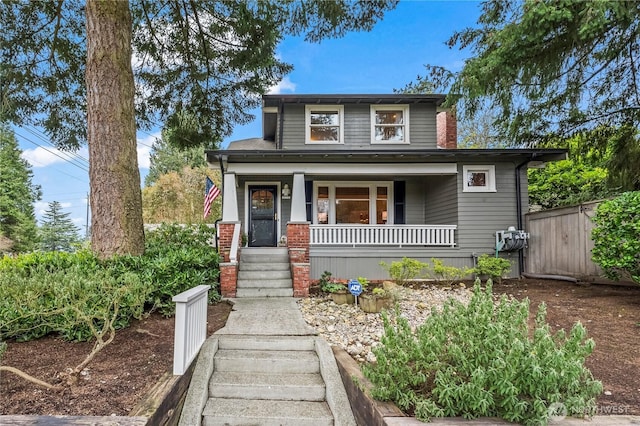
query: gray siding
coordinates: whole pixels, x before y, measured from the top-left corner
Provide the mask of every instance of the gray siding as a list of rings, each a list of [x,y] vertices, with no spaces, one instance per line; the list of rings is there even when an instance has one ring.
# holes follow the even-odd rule
[[[476,193],[462,192],[462,165],[459,165],[459,173],[457,184],[459,196],[458,201],[458,239],[459,247],[478,251],[478,254],[491,253],[495,246],[495,232],[517,225],[516,210],[515,163],[496,163],[496,192],[488,193]],[[527,209],[526,202],[523,206],[523,212]],[[526,186],[526,174],[522,184]],[[523,192],[523,200],[526,195],[526,191]]]
[[[406,224],[425,224],[425,193],[424,189],[425,185],[424,180],[419,178],[407,178],[405,181],[406,196],[405,203],[405,214]]]
[[[360,276],[373,280],[382,280],[390,278],[387,271],[379,265],[382,260],[389,265],[392,261],[400,261],[404,256],[424,262],[430,262],[433,257],[443,260],[448,265],[460,268],[466,267],[470,268],[474,266],[474,260],[471,251],[452,248],[393,248],[389,247],[377,248],[322,248],[312,247],[310,250],[311,280],[318,280],[324,271],[330,271],[335,278],[344,279],[356,278]],[[517,276],[517,254],[503,256],[512,262],[511,277]]]
[[[343,149],[347,150],[360,149],[433,149],[437,148],[436,139],[436,106],[420,104],[410,105],[409,120],[409,130],[410,144],[371,144],[371,114],[370,105],[366,104],[350,105],[344,105],[344,144],[327,144],[305,145],[305,106],[300,104],[285,105],[284,110],[283,133],[283,149]]]
[[[437,176],[429,178],[426,188],[425,224],[458,224],[457,176]]]

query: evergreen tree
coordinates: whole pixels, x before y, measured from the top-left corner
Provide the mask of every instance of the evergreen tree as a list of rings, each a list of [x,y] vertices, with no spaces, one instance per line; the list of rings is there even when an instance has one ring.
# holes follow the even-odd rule
[[[194,169],[206,166],[206,162],[203,154],[204,146],[197,146],[189,148],[184,148],[177,146],[169,141],[167,137],[170,130],[163,130],[161,139],[158,139],[153,143],[150,158],[150,166],[148,175],[145,178],[145,187],[149,187],[156,183],[161,176],[171,172],[175,172],[180,173],[186,166]]]
[[[54,201],[49,203],[48,207],[43,216],[43,223],[39,230],[40,238],[40,248],[44,251],[64,251],[69,252],[74,250],[76,245],[81,241],[78,234],[79,230],[73,223],[69,217],[70,213],[63,213],[61,203]]]
[[[40,188],[32,183],[32,172],[28,163],[20,157],[21,153],[13,131],[7,126],[0,123],[0,247],[0,251],[26,252],[35,248],[37,240],[36,223],[34,211],[34,202],[40,199],[41,195]]]
[[[92,249],[100,258],[117,254],[141,254],[144,249],[140,179],[136,155],[136,124],[147,128],[159,121],[176,121],[173,126],[191,128],[195,118],[197,126],[184,141],[200,146],[204,141],[217,142],[230,133],[235,124],[243,124],[253,119],[248,110],[260,104],[260,96],[293,68],[276,57],[276,48],[285,35],[303,35],[308,41],[317,42],[328,37],[339,37],[352,30],[369,30],[398,0],[354,1],[341,0],[267,1],[170,0],[163,2],[148,0],[133,1],[54,1],[0,1],[0,100],[7,110],[5,119],[17,124],[31,122],[44,127],[54,142],[67,147],[77,147],[86,140],[89,148],[92,221]]]

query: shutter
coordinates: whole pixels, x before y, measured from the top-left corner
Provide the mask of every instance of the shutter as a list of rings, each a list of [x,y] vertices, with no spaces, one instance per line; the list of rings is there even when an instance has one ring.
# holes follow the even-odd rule
[[[405,193],[406,195],[405,186],[405,181],[394,181],[394,224],[405,224]]]
[[[313,186],[313,181],[307,180],[305,183],[305,199],[306,213],[307,221],[313,223],[312,213],[313,209],[312,208]]]

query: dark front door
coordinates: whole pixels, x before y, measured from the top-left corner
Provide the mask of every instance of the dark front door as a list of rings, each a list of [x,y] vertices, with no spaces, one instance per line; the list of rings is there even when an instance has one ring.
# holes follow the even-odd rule
[[[276,201],[277,187],[273,186],[249,186],[249,193],[250,204],[249,209],[249,220],[248,245],[252,247],[276,247],[277,237],[277,216]]]

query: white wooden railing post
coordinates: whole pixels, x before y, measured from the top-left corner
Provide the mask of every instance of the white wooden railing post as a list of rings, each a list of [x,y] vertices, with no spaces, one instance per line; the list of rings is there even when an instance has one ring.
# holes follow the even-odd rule
[[[174,350],[174,354],[173,375],[182,375],[186,371],[197,354],[206,338],[207,322],[207,312],[208,292],[211,286],[209,285],[199,285],[173,297],[172,301],[176,303]]]

